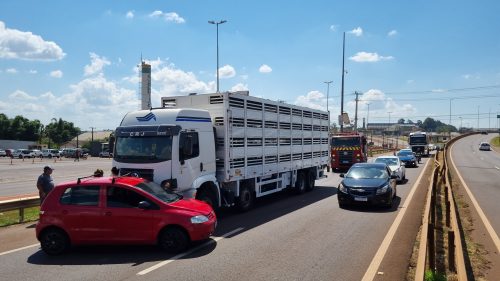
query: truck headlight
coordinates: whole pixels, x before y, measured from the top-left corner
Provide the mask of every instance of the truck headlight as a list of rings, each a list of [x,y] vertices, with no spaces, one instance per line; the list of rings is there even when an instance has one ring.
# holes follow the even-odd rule
[[[376,194],[378,195],[387,193],[389,189],[389,185],[388,184],[386,185],[381,188],[377,189]]]
[[[343,192],[344,193],[348,193],[348,191],[346,187],[341,183],[340,183],[338,187],[339,191]]]
[[[190,218],[192,224],[200,224],[208,221],[209,220],[206,216],[202,215],[196,215],[198,216],[191,217],[191,220]]]

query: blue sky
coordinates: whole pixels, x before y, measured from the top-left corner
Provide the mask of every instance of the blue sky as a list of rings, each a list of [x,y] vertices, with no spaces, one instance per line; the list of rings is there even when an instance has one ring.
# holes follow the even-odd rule
[[[451,123],[455,126],[482,127],[498,127],[496,116],[500,111],[500,1],[488,1],[266,1],[41,1],[0,1],[0,111],[11,118],[18,114],[48,124],[52,118],[64,118],[81,128],[114,129],[125,113],[139,108],[139,79],[137,68],[141,58],[152,64],[152,106],[159,106],[161,96],[185,95],[192,92],[207,93],[216,91],[216,29],[208,20],[227,20],[219,29],[220,91],[249,90],[252,95],[326,110],[327,81],[331,81],[328,101],[332,122],[340,112],[342,61],[342,35],[346,33],[344,108],[353,119],[355,110],[354,91],[360,92],[358,110],[359,118],[367,117],[369,104],[369,122],[394,122],[401,118],[417,121],[430,117],[449,124],[451,107]]]

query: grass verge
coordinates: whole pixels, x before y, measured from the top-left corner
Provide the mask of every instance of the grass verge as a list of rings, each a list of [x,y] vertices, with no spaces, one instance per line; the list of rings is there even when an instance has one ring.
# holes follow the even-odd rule
[[[20,223],[19,212],[19,210],[11,210],[13,211],[8,211],[0,213],[0,227],[2,227]],[[36,207],[26,208],[24,211],[24,222],[36,221],[39,217],[39,208],[38,206]]]

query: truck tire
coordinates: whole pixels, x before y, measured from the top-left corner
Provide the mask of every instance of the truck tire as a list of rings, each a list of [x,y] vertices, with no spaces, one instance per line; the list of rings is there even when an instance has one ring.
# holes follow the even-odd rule
[[[249,210],[253,207],[254,201],[254,194],[250,187],[247,185],[242,185],[240,189],[239,198],[238,196],[236,204],[239,211],[244,212],[248,211]]]
[[[305,192],[307,183],[306,180],[306,174],[302,172],[299,172],[297,175],[297,179],[294,186],[295,190],[294,190],[296,194],[301,194]]]
[[[306,191],[312,191],[314,189],[315,185],[315,180],[316,176],[314,172],[312,171],[310,171],[307,175],[307,180]]]
[[[197,200],[203,201],[209,205],[211,206],[214,211],[217,210],[218,204],[216,197],[208,188],[201,188],[200,191],[197,192],[196,197]]]

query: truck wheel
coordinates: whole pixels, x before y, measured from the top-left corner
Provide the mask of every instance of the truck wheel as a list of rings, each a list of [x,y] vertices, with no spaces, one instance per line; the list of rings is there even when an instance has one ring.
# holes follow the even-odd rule
[[[55,228],[44,230],[40,237],[40,242],[42,250],[49,255],[59,255],[65,252],[69,248],[70,244],[68,236],[62,230]]]
[[[198,193],[197,191],[196,198],[198,200],[203,201],[211,206],[213,210],[216,210],[217,208],[217,203],[214,195],[209,190],[202,188]]]
[[[240,193],[236,203],[238,208],[241,212],[245,212],[252,208],[252,207],[254,203],[254,195],[252,191],[249,186],[245,185],[243,185],[240,189]]]
[[[314,189],[315,185],[315,175],[312,170],[307,174],[308,176],[308,181],[306,187],[306,191],[312,191]]]
[[[187,234],[182,230],[178,228],[174,227],[164,229],[160,234],[159,239],[159,244],[161,248],[167,252],[174,254],[179,253],[185,250],[189,245],[189,238]]]
[[[304,173],[303,172],[299,172],[297,176],[297,179],[295,183],[295,193],[297,194],[301,194],[305,192],[306,188],[306,177]]]

